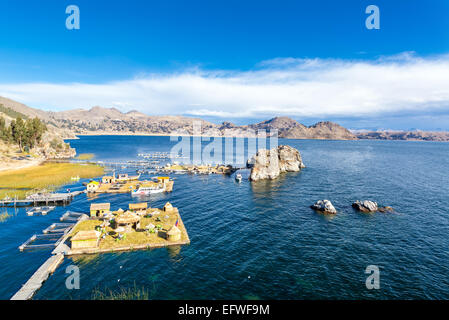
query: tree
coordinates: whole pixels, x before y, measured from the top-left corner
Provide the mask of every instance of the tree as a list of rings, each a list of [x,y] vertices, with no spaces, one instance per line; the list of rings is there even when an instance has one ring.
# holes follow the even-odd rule
[[[5,141],[7,140],[6,133],[7,128],[6,125],[5,119],[2,117],[0,117],[0,139]]]
[[[24,143],[26,145],[30,148],[32,148],[36,145],[39,144],[42,138],[43,134],[47,129],[44,123],[42,122],[36,117],[37,118],[32,119],[28,119],[26,122],[26,135]]]
[[[24,144],[24,140],[26,140],[26,130],[25,123],[20,116],[17,119],[12,121],[10,126],[11,130],[11,133],[13,141],[18,144],[21,151],[23,151]]]

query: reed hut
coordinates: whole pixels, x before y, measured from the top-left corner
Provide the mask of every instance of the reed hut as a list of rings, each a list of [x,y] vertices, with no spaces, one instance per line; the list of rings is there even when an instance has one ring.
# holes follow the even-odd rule
[[[80,231],[76,233],[76,235],[71,238],[71,250],[75,249],[94,248],[98,247],[100,233],[99,232],[94,230],[89,230],[91,231]]]
[[[167,240],[170,241],[179,241],[181,238],[181,233],[180,229],[176,226],[173,226],[167,233]]]
[[[146,214],[146,211],[148,207],[148,203],[144,202],[145,203],[130,203],[129,206],[129,210],[135,212],[140,212],[144,211]]]
[[[110,203],[92,203],[90,207],[90,213],[91,217],[103,217],[104,214],[110,212]]]
[[[105,184],[111,184],[116,182],[115,174],[112,176],[103,176],[102,179],[102,183]]]
[[[157,179],[158,183],[166,185],[165,184],[170,181],[170,178],[168,177],[157,177]]]
[[[173,207],[171,203],[169,202],[168,202],[164,205],[163,210],[163,211],[168,212],[172,212],[174,208]]]
[[[136,230],[140,228],[140,225],[141,217],[138,215],[129,211],[126,212],[116,217],[115,220],[116,224],[125,228],[125,232],[131,232],[133,228],[134,229]]]

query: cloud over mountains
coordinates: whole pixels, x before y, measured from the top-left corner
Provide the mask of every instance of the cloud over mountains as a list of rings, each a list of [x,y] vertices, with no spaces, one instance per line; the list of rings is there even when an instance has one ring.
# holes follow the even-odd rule
[[[99,105],[107,107],[116,107],[124,112],[133,109],[153,115],[178,114],[227,118],[245,118],[287,115],[297,117],[364,117],[403,113],[449,113],[449,55],[426,57],[419,57],[412,53],[404,53],[396,56],[383,57],[373,60],[311,59],[279,58],[262,62],[253,69],[245,71],[225,70],[206,70],[198,68],[169,73],[155,73],[147,74],[131,79],[97,84],[81,83],[22,83],[0,84],[0,94],[36,107],[52,110],[62,110]]]

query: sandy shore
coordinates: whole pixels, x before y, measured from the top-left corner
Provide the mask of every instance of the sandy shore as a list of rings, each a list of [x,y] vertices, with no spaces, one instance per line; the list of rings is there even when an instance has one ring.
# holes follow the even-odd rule
[[[5,171],[11,171],[40,165],[44,160],[45,159],[34,159],[30,160],[26,159],[28,160],[11,160],[7,162],[1,161],[0,164],[0,172]]]

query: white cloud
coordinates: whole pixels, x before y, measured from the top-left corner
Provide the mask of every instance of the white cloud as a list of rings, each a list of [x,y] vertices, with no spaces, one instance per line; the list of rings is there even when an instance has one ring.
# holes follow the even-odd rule
[[[312,59],[280,58],[262,62],[252,71],[239,71],[219,70],[209,71],[197,69],[169,74],[151,74],[133,79],[99,84],[71,83],[60,84],[52,83],[30,83],[0,84],[0,95],[14,99],[32,106],[52,110],[61,110],[98,105],[109,107],[114,106],[124,111],[135,109],[148,114],[188,114],[198,116],[206,115],[226,118],[237,117],[255,117],[263,115],[287,115],[300,117],[365,116],[403,112],[449,110],[449,55],[445,55],[423,58],[410,53],[405,53],[396,56],[382,57],[374,61],[364,60]]]

